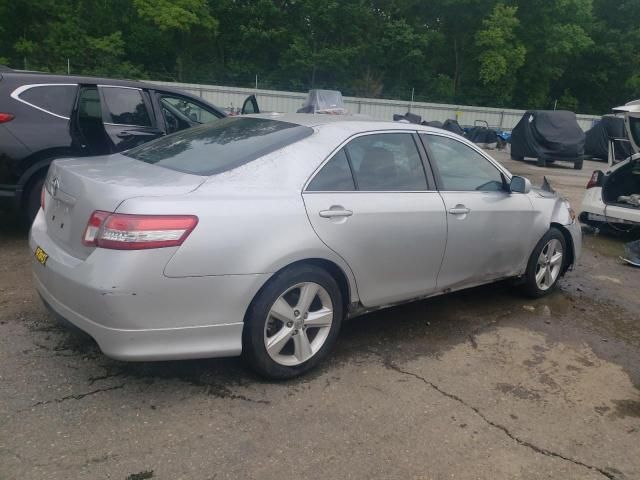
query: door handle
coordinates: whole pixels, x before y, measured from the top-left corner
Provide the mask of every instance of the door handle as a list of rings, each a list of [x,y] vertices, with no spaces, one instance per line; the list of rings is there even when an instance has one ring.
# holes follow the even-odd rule
[[[332,209],[327,210],[323,210],[319,212],[320,217],[325,218],[348,217],[353,216],[353,211],[340,208]]]
[[[124,131],[117,133],[116,136],[123,139],[130,138],[134,136],[132,133],[125,131]]]
[[[453,215],[464,215],[469,214],[471,210],[463,205],[456,205],[455,207],[448,210],[449,213]]]

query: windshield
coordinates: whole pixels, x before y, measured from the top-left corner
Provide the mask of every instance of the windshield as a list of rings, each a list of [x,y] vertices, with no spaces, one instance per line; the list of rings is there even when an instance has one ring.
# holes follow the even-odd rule
[[[145,144],[124,152],[126,156],[148,163],[191,174],[207,176],[227,171],[257,159],[262,156],[282,148],[306,137],[314,133],[311,128],[277,120],[258,118],[237,117],[222,119],[203,125],[187,129]]]

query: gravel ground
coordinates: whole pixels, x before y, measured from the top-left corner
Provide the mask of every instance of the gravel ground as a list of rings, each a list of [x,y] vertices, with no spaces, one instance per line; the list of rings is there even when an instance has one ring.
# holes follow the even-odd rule
[[[585,238],[586,248],[577,268],[563,279],[559,291],[538,301],[525,300],[505,284],[496,284],[370,314],[345,323],[334,355],[317,372],[287,383],[267,383],[251,374],[238,359],[126,364],[105,358],[91,340],[60,328],[42,306],[31,285],[26,234],[5,214],[0,222],[0,479],[236,479],[330,478],[351,479],[640,479],[640,294],[640,270],[622,265],[618,258],[624,239],[589,234]],[[556,188],[571,199],[577,210],[591,169],[603,167],[586,161],[583,172],[557,166],[541,169],[532,164],[513,162],[500,152],[495,155],[513,171],[540,183],[544,173]]]

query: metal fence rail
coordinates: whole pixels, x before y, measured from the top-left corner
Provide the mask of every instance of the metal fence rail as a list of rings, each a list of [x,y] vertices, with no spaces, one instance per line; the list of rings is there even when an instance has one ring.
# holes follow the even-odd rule
[[[345,105],[351,113],[365,114],[377,119],[391,120],[394,114],[405,114],[409,109],[413,113],[422,116],[423,120],[443,122],[448,119],[457,119],[461,125],[473,125],[475,121],[483,121],[494,127],[508,130],[513,128],[524,114],[525,110],[491,108],[419,102],[414,102],[354,97],[344,97]],[[173,87],[197,95],[214,104],[227,109],[239,109],[248,95],[255,94],[262,111],[294,112],[301,107],[306,97],[306,93],[197,84],[151,81],[151,83]],[[583,130],[591,128],[593,120],[601,118],[597,116],[577,114],[578,122]]]

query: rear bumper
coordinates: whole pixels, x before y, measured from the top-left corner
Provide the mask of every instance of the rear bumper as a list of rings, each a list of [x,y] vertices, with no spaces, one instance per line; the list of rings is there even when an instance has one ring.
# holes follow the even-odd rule
[[[266,275],[238,275],[174,278],[165,277],[161,272],[176,249],[165,249],[131,252],[97,249],[84,261],[71,257],[59,248],[47,235],[42,211],[33,225],[30,237],[30,248],[33,253],[38,245],[49,255],[46,266],[40,265],[33,255],[32,266],[35,286],[44,301],[54,312],[93,337],[106,355],[119,360],[140,361],[234,356],[241,354],[243,321],[246,309],[265,279]]]
[[[632,225],[640,225],[640,210],[636,208],[627,208],[616,205],[611,205],[607,206],[602,199],[602,187],[594,187],[586,190],[581,208],[580,221],[587,223],[612,223]]]

